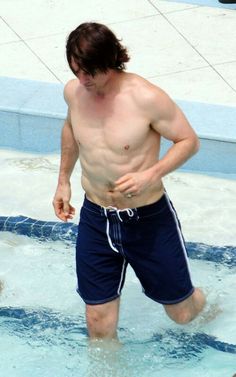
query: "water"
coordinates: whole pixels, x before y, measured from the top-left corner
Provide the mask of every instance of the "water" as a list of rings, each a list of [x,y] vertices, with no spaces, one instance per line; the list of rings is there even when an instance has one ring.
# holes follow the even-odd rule
[[[207,292],[209,304],[217,306],[218,315],[209,322],[201,317],[189,325],[183,327],[175,324],[166,317],[161,306],[151,301],[142,294],[140,285],[132,271],[128,269],[125,287],[123,291],[119,326],[119,335],[122,346],[116,350],[115,344],[110,344],[105,348],[99,341],[92,346],[88,344],[84,314],[84,306],[75,289],[74,245],[64,241],[46,242],[7,232],[0,232],[0,290],[0,327],[1,331],[0,354],[0,377],[53,377],[93,377],[97,376],[112,377],[158,377],[181,377],[215,377],[232,376],[236,372],[235,275],[235,263],[228,262],[235,259],[235,249],[225,248],[222,263],[194,259],[190,259],[193,281]],[[187,241],[219,245],[236,245],[235,222],[235,205],[236,181],[191,174],[176,173],[165,179],[165,184],[179,214]],[[0,155],[1,167],[0,177],[2,184],[0,214],[6,216],[15,216],[21,214],[38,219],[56,221],[51,205],[57,178],[59,156],[35,156],[3,151]],[[78,208],[83,199],[83,192],[75,189],[78,185],[80,171],[78,167],[73,178],[74,195],[72,200]]]
[[[57,376],[61,377],[78,376],[146,376],[170,376],[174,371],[176,376],[185,376],[192,371],[191,376],[214,376],[231,375],[235,371],[236,347],[228,350],[230,344],[235,344],[236,335],[235,318],[235,268],[220,264],[198,260],[190,260],[194,280],[208,292],[208,298],[211,303],[218,303],[222,311],[213,321],[206,323],[200,319],[185,327],[175,325],[165,316],[161,307],[147,299],[142,293],[138,282],[132,271],[128,270],[125,288],[122,297],[121,314],[119,328],[119,334],[123,347],[116,352],[104,351],[99,343],[92,350],[88,348],[83,304],[75,291],[74,247],[61,242],[42,242],[6,232],[2,232],[0,241],[1,259],[0,275],[4,285],[0,298],[1,303],[0,314],[1,337],[0,350],[0,376]],[[92,366],[95,370],[94,375],[91,370]],[[207,373],[202,373],[207,366]]]

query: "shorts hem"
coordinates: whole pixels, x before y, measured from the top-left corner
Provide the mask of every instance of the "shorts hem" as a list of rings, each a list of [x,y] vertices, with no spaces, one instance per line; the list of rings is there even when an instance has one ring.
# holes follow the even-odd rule
[[[85,303],[86,304],[91,305],[95,305],[104,304],[108,302],[112,301],[119,297],[121,296],[118,294],[114,296],[107,298],[99,300],[91,300],[83,298],[83,297],[79,291],[77,290],[79,289],[76,290],[77,292]]]
[[[160,300],[157,298],[155,298],[145,292],[144,293],[148,298],[152,299],[152,300],[164,305],[170,305],[177,304],[185,300],[192,295],[195,289],[194,286],[185,296],[174,300]]]

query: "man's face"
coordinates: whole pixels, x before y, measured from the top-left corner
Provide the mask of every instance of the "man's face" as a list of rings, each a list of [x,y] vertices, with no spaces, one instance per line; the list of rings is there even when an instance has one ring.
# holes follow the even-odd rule
[[[81,85],[83,85],[87,90],[91,90],[95,88],[103,86],[106,82],[108,77],[107,73],[97,72],[93,75],[90,74],[85,71],[79,67],[79,65],[75,62],[73,58],[72,59],[71,64],[73,71],[75,75],[79,80]]]

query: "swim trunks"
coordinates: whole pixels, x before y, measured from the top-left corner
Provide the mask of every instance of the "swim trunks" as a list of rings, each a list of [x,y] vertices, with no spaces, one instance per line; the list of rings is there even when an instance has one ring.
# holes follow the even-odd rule
[[[113,300],[120,296],[124,283],[126,270],[128,263],[132,267],[142,286],[144,293],[150,298],[162,304],[174,304],[182,301],[191,295],[194,290],[190,276],[186,250],[179,221],[175,210],[166,193],[158,201],[152,204],[136,208],[128,208],[120,210],[113,207],[102,207],[90,201],[86,198],[81,209],[76,248],[76,265],[78,284],[78,291],[85,303],[92,305],[105,303]]]

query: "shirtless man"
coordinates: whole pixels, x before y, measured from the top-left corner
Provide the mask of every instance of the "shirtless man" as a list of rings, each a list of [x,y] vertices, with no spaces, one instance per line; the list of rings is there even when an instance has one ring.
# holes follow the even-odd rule
[[[73,218],[75,210],[70,203],[71,196],[70,177],[76,162],[79,157],[82,169],[81,183],[85,193],[84,203],[81,210],[76,252],[76,263],[78,283],[78,292],[86,304],[86,316],[89,335],[92,338],[116,338],[119,309],[120,296],[124,281],[127,264],[131,265],[140,281],[144,292],[148,297],[162,304],[169,317],[177,323],[184,324],[194,319],[203,308],[205,303],[205,298],[201,290],[192,286],[184,242],[176,212],[163,187],[162,177],[179,167],[199,149],[198,138],[181,111],[165,92],[138,75],[125,72],[125,64],[129,59],[127,52],[113,33],[106,26],[95,23],[85,23],[76,28],[69,36],[67,43],[67,57],[70,67],[77,78],[68,82],[65,87],[64,95],[68,106],[68,115],[62,131],[62,149],[60,170],[58,184],[53,203],[56,215],[63,221]],[[174,143],[163,158],[159,159],[160,141],[162,136]]]

